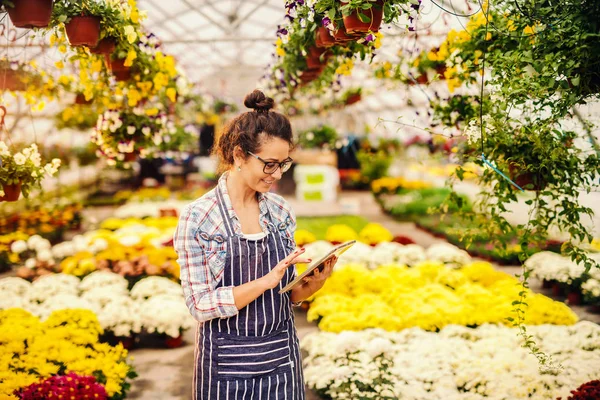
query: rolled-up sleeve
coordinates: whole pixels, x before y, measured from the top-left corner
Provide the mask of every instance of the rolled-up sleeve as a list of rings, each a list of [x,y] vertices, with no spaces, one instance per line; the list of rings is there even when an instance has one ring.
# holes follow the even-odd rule
[[[215,273],[211,270],[205,247],[198,239],[199,215],[190,207],[186,207],[181,216],[174,235],[174,246],[178,256],[178,263],[180,267],[180,279],[187,307],[194,318],[198,321],[202,322],[217,318],[225,318],[233,316],[239,312],[235,304],[232,286],[226,287],[216,287],[222,278],[223,268]]]

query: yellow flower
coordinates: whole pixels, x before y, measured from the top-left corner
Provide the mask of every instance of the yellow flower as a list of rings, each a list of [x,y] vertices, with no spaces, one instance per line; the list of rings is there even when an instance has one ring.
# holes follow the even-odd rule
[[[375,49],[379,49],[380,48],[382,44],[383,34],[379,32],[378,31],[375,35],[374,47]]]
[[[145,114],[149,116],[154,116],[158,115],[159,109],[155,107],[147,109],[146,108]]]
[[[307,230],[303,229],[299,229],[295,231],[294,238],[297,246],[303,246],[306,244],[312,243],[316,241],[317,240],[315,235],[311,232]]]
[[[63,61],[57,61],[56,63],[55,61],[55,65],[58,69],[62,69],[64,68],[64,64]]]
[[[128,52],[126,59],[124,62],[124,66],[125,66],[129,67],[133,65],[133,61],[137,58],[137,54],[135,50],[134,49],[130,49]]]
[[[67,48],[66,45],[62,44],[58,46],[58,51],[63,54],[67,52]]]
[[[284,49],[283,48],[283,43],[281,38],[278,38],[276,42],[276,53],[277,55],[282,57],[286,54]]]
[[[350,227],[348,225],[340,224],[334,224],[329,227],[326,232],[325,236],[325,240],[332,242],[337,242],[342,243],[351,240],[356,240],[358,237],[357,233]]]
[[[132,107],[135,107],[141,99],[141,96],[139,92],[135,89],[130,89],[127,94],[128,101],[128,105]]]
[[[127,41],[131,44],[133,44],[136,40],[138,36],[138,35],[134,27],[130,25],[124,27],[124,34],[126,35]]]
[[[171,87],[166,90],[166,95],[169,99],[172,102],[176,102],[176,100],[177,92],[175,88],[171,88]]]
[[[348,58],[336,69],[336,74],[347,75],[345,76],[350,76],[353,68],[354,64],[352,59]]]
[[[507,25],[507,27],[508,31],[513,32],[517,30],[517,28],[514,24],[514,21],[512,20],[508,20]]]

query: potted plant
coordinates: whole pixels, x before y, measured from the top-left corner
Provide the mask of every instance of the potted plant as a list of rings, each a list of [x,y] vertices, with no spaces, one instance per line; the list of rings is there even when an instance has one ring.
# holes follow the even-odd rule
[[[41,157],[38,151],[37,145],[33,144],[18,152],[13,153],[4,141],[0,141],[0,201],[17,201],[21,193],[26,199],[34,187],[39,187],[45,175],[50,176],[54,175],[60,166],[61,162],[59,159],[53,159],[51,163],[42,164]]]
[[[5,58],[0,58],[0,89],[10,91],[25,91],[30,87],[39,86],[41,81],[39,74],[36,74],[32,67],[30,65],[16,61],[10,61]]]
[[[122,20],[120,9],[110,3],[87,0],[76,1],[70,0],[57,0],[54,6],[53,15],[53,26],[64,24],[69,43],[73,46],[81,46],[96,47],[101,36],[102,31],[108,29],[115,29],[114,25],[123,26],[117,22]]]
[[[334,148],[338,136],[337,131],[332,127],[328,125],[320,125],[309,130],[302,132],[299,136],[298,143],[303,149],[322,148],[327,148],[325,147]]]
[[[566,400],[594,400],[600,398],[600,380],[593,380],[583,384],[575,390],[572,390],[570,396]],[[561,396],[556,400],[563,400]]]
[[[353,88],[347,90],[343,93],[341,97],[341,101],[346,105],[351,105],[356,103],[362,100],[362,88]]]
[[[51,19],[53,6],[53,0],[1,0],[0,3],[8,13],[12,22],[15,27],[31,29],[32,28],[41,28],[48,27]]]
[[[165,114],[152,116],[148,115],[142,106],[131,109],[127,108],[119,110],[109,109],[99,117],[96,127],[92,136],[92,142],[98,146],[101,154],[110,159],[124,161],[132,161],[139,155],[148,155],[158,146],[165,141],[169,141],[172,133],[176,132],[174,124],[168,120]]]
[[[377,32],[382,22],[384,0],[376,0],[372,1],[364,0],[341,0],[341,11],[343,15],[343,21],[346,32],[351,35],[356,34],[364,35],[370,32]]]

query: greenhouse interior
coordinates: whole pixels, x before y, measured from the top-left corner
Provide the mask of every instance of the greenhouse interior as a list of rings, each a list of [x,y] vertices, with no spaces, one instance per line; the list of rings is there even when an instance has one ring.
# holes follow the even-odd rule
[[[205,399],[600,400],[600,1],[585,0],[0,0],[0,399]]]

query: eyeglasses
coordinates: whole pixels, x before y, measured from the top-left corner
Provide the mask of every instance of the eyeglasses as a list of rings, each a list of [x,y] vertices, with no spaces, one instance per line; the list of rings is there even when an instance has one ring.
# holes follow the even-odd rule
[[[289,170],[292,164],[293,160],[289,158],[281,162],[267,161],[258,156],[251,152],[247,151],[247,153],[260,161],[264,164],[263,171],[266,174],[272,174],[276,172],[279,167],[282,174]]]

